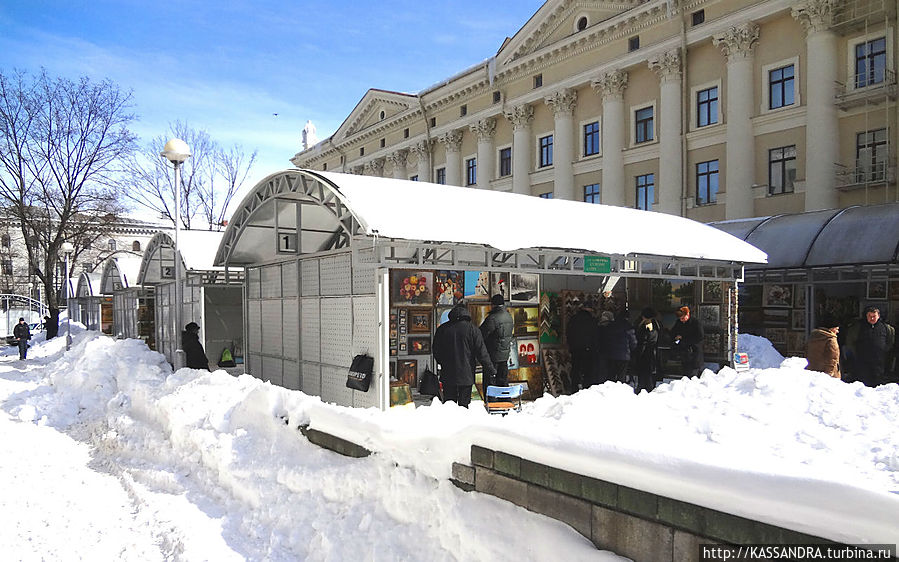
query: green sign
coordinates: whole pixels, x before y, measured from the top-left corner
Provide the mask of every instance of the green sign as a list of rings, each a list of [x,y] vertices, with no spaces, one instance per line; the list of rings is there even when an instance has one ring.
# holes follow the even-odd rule
[[[604,256],[584,256],[583,269],[585,273],[597,273],[606,274],[611,273],[611,258]]]

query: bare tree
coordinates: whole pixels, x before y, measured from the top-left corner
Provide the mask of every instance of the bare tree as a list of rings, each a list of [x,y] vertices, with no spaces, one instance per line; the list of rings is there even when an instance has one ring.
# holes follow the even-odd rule
[[[127,128],[135,118],[131,111],[131,94],[110,81],[94,82],[85,76],[76,81],[50,76],[44,70],[34,76],[18,71],[8,74],[0,72],[0,200],[21,229],[30,266],[44,287],[53,327],[57,324],[60,301],[56,288],[63,286],[59,264],[62,245],[68,241],[75,245],[73,264],[84,247],[106,233],[123,208],[118,202],[117,179],[123,161],[135,148],[135,137]]]
[[[170,163],[160,156],[160,151],[168,139],[175,137],[185,141],[190,148],[192,154],[181,167],[181,209],[177,214],[183,227],[190,229],[195,219],[202,218],[210,230],[222,226],[229,203],[246,178],[256,158],[255,150],[249,157],[238,145],[225,150],[204,130],[196,130],[181,121],[170,124],[168,133],[157,137],[144,147],[130,162],[129,189],[122,191],[131,202],[148,209],[174,224],[174,176]]]

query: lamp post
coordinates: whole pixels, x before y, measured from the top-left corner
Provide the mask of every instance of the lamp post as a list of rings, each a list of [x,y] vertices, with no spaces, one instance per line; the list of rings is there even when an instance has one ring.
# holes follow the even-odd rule
[[[185,366],[185,361],[180,334],[182,327],[183,302],[182,291],[183,293],[180,249],[179,244],[180,222],[180,165],[191,156],[190,147],[182,140],[174,138],[167,142],[161,155],[174,165],[174,203],[175,211],[174,215],[175,231],[174,245],[175,287],[174,318],[175,327],[174,334],[176,347],[173,361],[175,371]]]
[[[70,276],[69,267],[69,261],[71,253],[74,251],[74,247],[72,243],[68,242],[64,242],[61,247],[61,249],[65,256],[65,273],[63,281],[65,289],[67,314],[66,319],[66,351],[70,350],[72,342],[70,327],[70,318],[71,314],[70,301],[70,293],[69,280]]]

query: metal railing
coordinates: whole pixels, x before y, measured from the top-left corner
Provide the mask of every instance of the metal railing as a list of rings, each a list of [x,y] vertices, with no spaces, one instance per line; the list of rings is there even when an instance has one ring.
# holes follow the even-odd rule
[[[859,187],[872,184],[891,184],[896,182],[896,165],[895,158],[880,162],[856,161],[855,167],[848,167],[841,165],[837,165],[836,177],[837,181],[837,187],[844,188],[848,188]]]
[[[896,99],[897,91],[897,79],[896,72],[890,69],[879,69],[856,74],[849,77],[847,83],[835,82],[835,101],[839,107],[844,108],[869,102],[875,102],[888,99]]]

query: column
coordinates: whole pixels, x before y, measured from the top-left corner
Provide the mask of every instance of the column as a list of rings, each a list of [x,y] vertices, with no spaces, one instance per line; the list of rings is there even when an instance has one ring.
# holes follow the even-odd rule
[[[513,124],[512,171],[513,175],[512,182],[512,191],[515,193],[531,195],[530,179],[531,147],[532,142],[530,125],[534,117],[533,107],[527,104],[523,104],[515,107],[503,114]]]
[[[491,117],[479,121],[470,125],[471,132],[477,135],[478,140],[477,149],[477,186],[482,189],[490,189],[490,182],[495,178],[494,163],[495,159],[494,148],[494,140],[496,124],[496,119]]]
[[[753,112],[753,88],[748,87],[755,83],[753,79],[753,50],[759,38],[759,27],[750,21],[730,28],[713,37],[713,44],[721,48],[727,59],[726,95],[724,100],[726,111],[725,213],[726,219],[754,217],[754,204],[752,190],[754,183],[755,150],[751,119]]]
[[[581,197],[577,197],[574,182],[573,162],[575,157],[574,141],[575,135],[574,129],[573,114],[577,99],[577,92],[570,89],[563,89],[552,94],[543,101],[552,109],[554,116],[553,157],[554,179],[554,197],[559,199],[576,200],[581,200]]]
[[[601,204],[622,206],[626,205],[626,185],[624,171],[623,151],[625,144],[626,121],[623,94],[627,85],[628,75],[624,70],[612,70],[592,82],[593,89],[602,96],[603,106],[602,138],[603,156]]]
[[[396,179],[408,179],[407,174],[407,168],[406,166],[407,162],[408,150],[404,149],[400,149],[390,154],[386,157],[393,167],[393,177]]]
[[[805,212],[838,207],[838,195],[835,189],[835,164],[839,158],[839,146],[838,117],[834,101],[834,84],[837,78],[837,38],[831,27],[835,0],[809,0],[792,9],[792,14],[802,25],[806,33],[807,57],[806,103],[807,111],[806,139]],[[795,85],[798,92],[799,77]]]
[[[442,135],[437,139],[445,145],[446,155],[446,184],[449,185],[461,186],[461,174],[462,168],[460,151],[462,140],[462,130],[452,130]]]
[[[417,168],[419,181],[429,182],[433,183],[435,179],[432,174],[430,162],[430,143],[426,140],[421,140],[410,148],[410,152],[417,157]]]
[[[660,79],[659,140],[660,145],[659,172],[656,181],[656,190],[659,203],[656,210],[669,214],[680,215],[682,210],[681,199],[683,195],[682,136],[682,102],[681,98],[682,76],[680,49],[673,49],[649,61],[649,67],[657,73]]]

